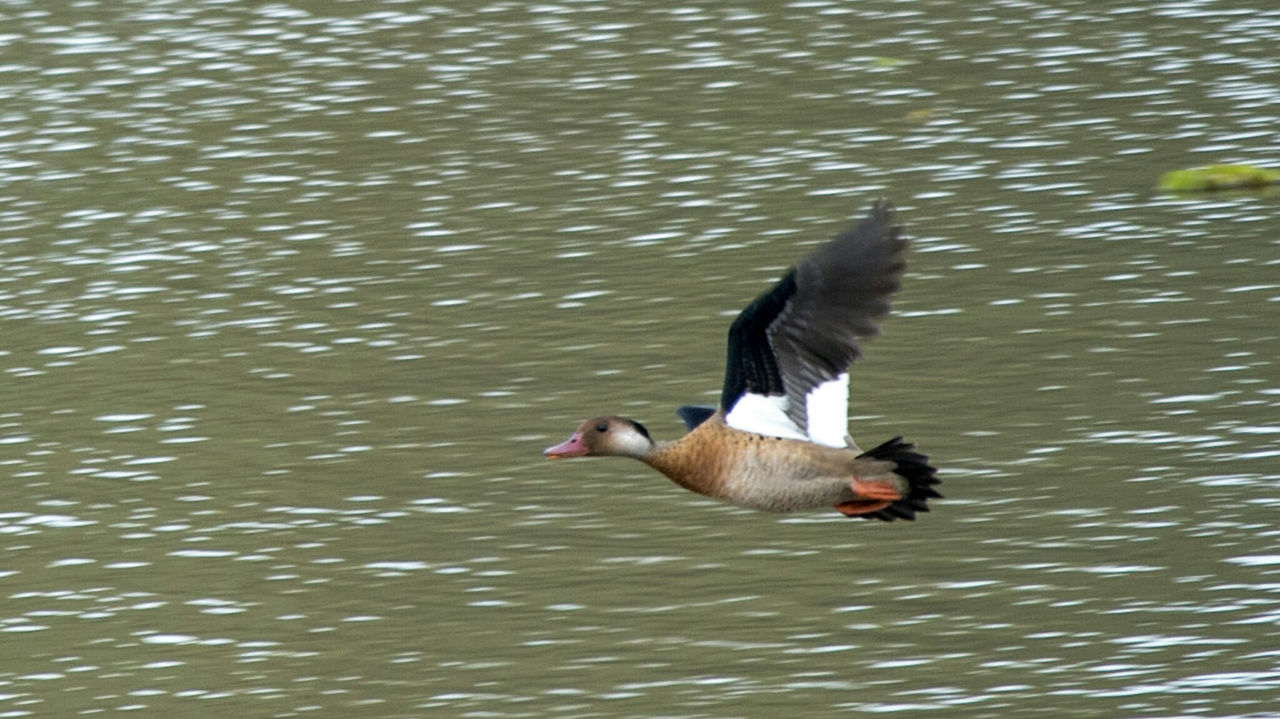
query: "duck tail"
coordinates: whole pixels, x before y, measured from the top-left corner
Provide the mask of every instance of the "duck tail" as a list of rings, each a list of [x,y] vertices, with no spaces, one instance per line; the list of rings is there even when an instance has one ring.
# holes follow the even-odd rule
[[[916,512],[929,512],[928,499],[943,497],[933,488],[942,482],[936,476],[936,469],[928,463],[929,457],[918,452],[914,444],[905,442],[900,435],[864,453],[860,457],[896,463],[894,473],[906,480],[909,486],[907,495],[878,511],[854,515],[862,518],[889,521],[897,519],[914,520]]]

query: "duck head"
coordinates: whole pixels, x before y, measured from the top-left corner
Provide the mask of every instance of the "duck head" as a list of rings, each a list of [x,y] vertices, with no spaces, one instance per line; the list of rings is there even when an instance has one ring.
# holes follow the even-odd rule
[[[567,440],[544,451],[546,458],[555,459],[588,456],[619,456],[642,457],[648,454],[655,446],[646,428],[634,420],[616,416],[601,416],[583,422]]]

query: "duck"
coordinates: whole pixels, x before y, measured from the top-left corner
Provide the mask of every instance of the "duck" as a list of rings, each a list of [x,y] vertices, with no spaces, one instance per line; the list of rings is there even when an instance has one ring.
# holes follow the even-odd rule
[[[689,491],[742,507],[774,514],[833,509],[845,517],[887,521],[915,519],[939,493],[937,471],[915,445],[898,436],[862,452],[848,433],[849,367],[862,353],[860,342],[880,334],[880,322],[891,312],[890,298],[900,287],[908,244],[889,200],[876,200],[866,216],[802,258],[738,314],[728,330],[726,366],[718,406],[686,405],[675,410],[687,432],[675,440],[655,441],[642,423],[627,417],[603,414],[582,422],[566,440],[543,451],[547,459],[616,456],[638,459]]]

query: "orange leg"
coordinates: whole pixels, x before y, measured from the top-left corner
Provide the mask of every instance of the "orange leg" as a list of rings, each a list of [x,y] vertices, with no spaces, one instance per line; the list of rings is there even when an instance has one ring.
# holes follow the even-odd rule
[[[851,488],[860,499],[839,504],[835,508],[846,516],[853,516],[880,511],[901,498],[901,493],[889,483],[865,481],[855,477],[851,482]]]

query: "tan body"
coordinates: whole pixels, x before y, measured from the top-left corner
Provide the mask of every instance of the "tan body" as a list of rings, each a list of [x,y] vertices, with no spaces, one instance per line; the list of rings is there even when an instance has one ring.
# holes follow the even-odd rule
[[[652,452],[639,458],[684,488],[736,505],[769,512],[788,512],[831,507],[842,503],[870,499],[854,494],[850,480],[894,481],[899,492],[906,491],[906,483],[892,474],[893,463],[858,457],[856,450],[825,447],[801,440],[769,437],[729,428],[717,415],[678,440],[657,444]]]
[[[550,457],[593,456],[627,456],[643,461],[685,489],[742,507],[771,512],[787,512],[835,507],[845,511],[878,509],[908,492],[908,482],[894,472],[895,463],[860,455],[856,448],[831,448],[800,440],[777,438],[741,431],[725,425],[719,412],[678,440],[656,443],[636,429],[634,423],[620,417],[601,417],[586,421],[566,443],[547,451]]]

